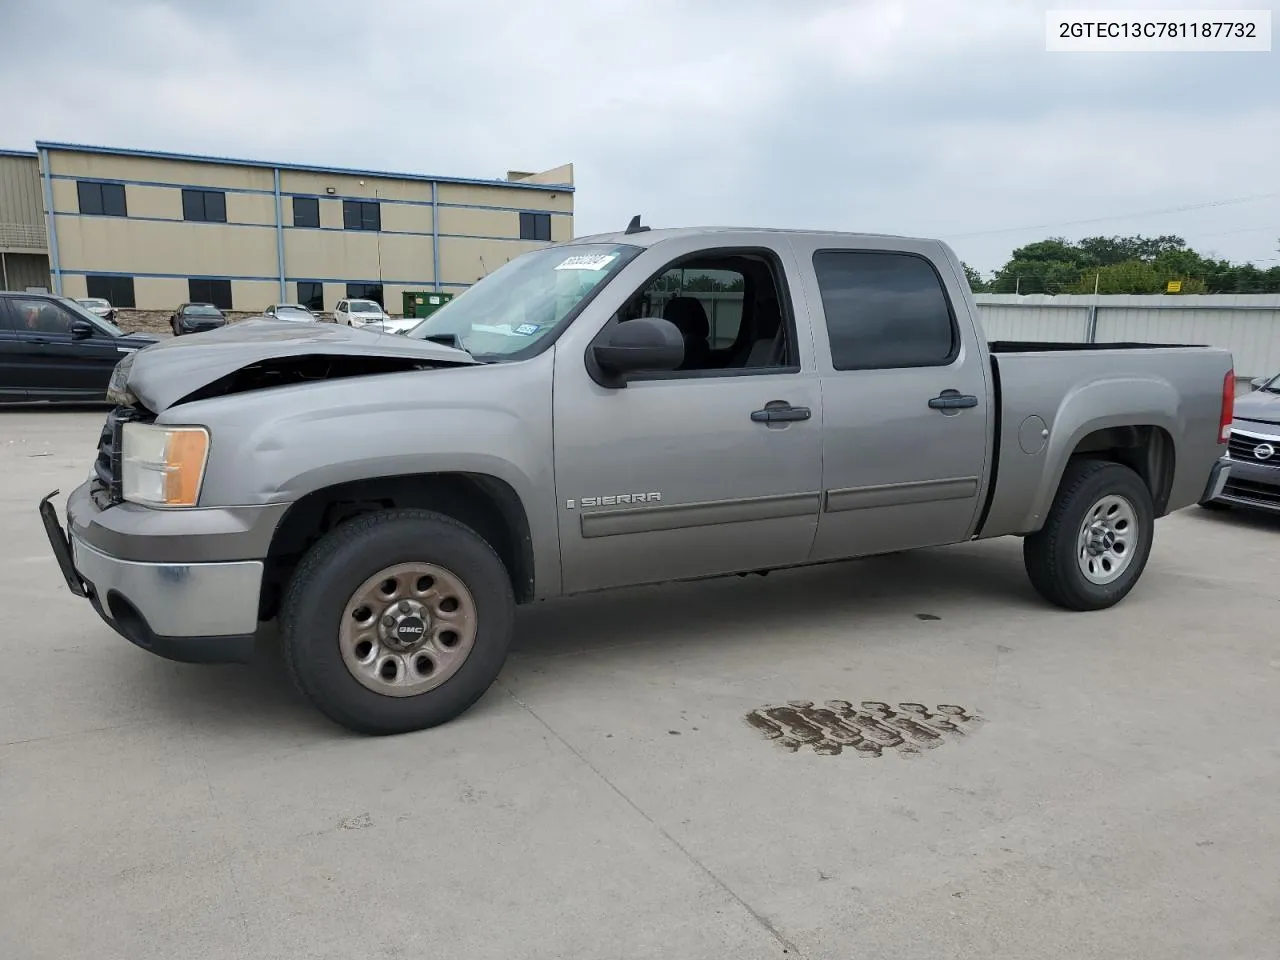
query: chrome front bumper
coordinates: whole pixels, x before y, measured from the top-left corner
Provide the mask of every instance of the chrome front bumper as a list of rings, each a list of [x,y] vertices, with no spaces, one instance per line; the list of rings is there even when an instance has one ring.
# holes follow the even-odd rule
[[[91,547],[73,532],[69,537],[63,530],[49,498],[41,502],[40,513],[53,552],[71,593],[88,598],[99,616],[116,632],[138,646],[165,658],[187,662],[245,662],[252,657],[264,563],[256,560],[183,564],[124,560]]]

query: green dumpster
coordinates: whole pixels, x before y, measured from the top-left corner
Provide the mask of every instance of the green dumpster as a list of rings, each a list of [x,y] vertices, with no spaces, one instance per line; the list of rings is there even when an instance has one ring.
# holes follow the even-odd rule
[[[403,317],[408,318],[426,318],[452,299],[455,294],[442,292],[428,291],[421,292],[405,291],[403,295]]]

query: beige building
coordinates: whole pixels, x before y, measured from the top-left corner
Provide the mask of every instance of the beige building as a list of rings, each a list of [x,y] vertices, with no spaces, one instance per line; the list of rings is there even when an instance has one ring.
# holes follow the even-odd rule
[[[573,236],[572,164],[535,174],[512,171],[504,181],[389,173],[38,142],[39,173],[48,217],[48,252],[52,289],[72,297],[104,296],[117,306],[166,311],[185,301],[211,302],[225,309],[256,312],[275,302],[296,302],[329,312],[346,297],[376,298],[392,313],[400,313],[403,291],[460,291],[518,254]]]

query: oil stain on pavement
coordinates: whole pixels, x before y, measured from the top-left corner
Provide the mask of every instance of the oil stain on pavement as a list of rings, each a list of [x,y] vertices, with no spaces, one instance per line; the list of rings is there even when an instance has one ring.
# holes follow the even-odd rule
[[[811,701],[796,700],[780,706],[765,706],[746,714],[746,720],[749,725],[790,752],[796,752],[807,745],[820,755],[839,755],[847,749],[861,756],[881,757],[886,749],[910,756],[939,746],[949,740],[970,735],[984,719],[961,706],[941,704],[932,709],[921,703],[903,702],[895,708],[884,702],[863,701],[856,707],[849,701],[831,700],[818,707]]]

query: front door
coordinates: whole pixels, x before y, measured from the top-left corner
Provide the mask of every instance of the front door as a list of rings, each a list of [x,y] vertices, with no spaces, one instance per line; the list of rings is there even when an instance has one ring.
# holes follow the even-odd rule
[[[908,250],[913,241],[890,240],[884,249],[836,249],[797,239],[797,254],[814,265],[807,288],[814,325],[824,404],[823,471],[824,503],[812,559],[824,560],[964,541],[971,533],[985,492],[991,408],[988,375],[958,279],[937,245],[921,242],[919,251]]]
[[[568,592],[777,567],[805,562],[813,543],[820,500],[822,400],[809,343],[797,341],[790,293],[795,284],[793,261],[787,249],[698,251],[665,264],[654,251],[641,256],[615,283],[643,274],[647,279],[608,320],[611,325],[639,315],[664,316],[686,334],[686,366],[674,373],[633,376],[624,387],[605,387],[591,378],[583,354],[603,325],[583,318],[556,344],[554,392],[555,472],[564,589]],[[791,419],[772,419],[763,411],[789,406]]]

